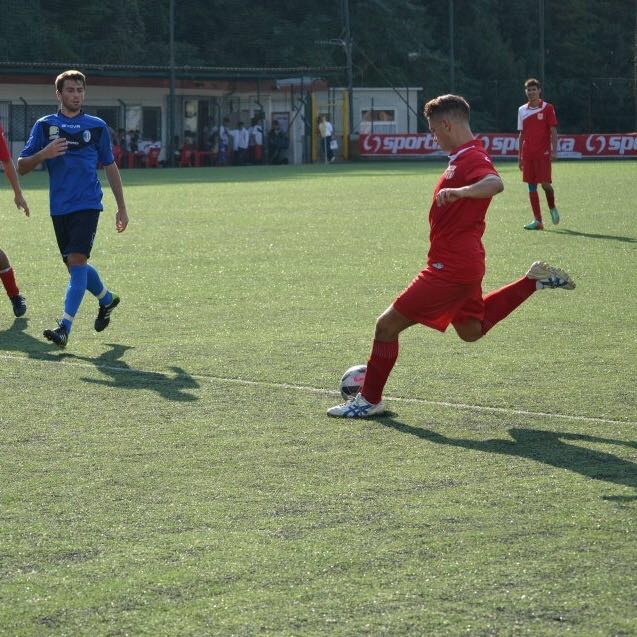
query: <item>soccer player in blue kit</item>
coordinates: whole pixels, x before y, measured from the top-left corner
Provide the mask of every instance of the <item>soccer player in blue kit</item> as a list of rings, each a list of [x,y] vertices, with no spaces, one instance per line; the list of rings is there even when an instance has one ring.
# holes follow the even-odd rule
[[[77,70],[68,70],[58,76],[55,81],[56,95],[60,105],[59,111],[39,119],[34,125],[27,143],[18,160],[18,170],[21,175],[28,173],[45,160],[49,174],[50,194],[50,212],[59,249],[70,275],[64,303],[64,311],[56,329],[44,330],[44,337],[62,348],[66,347],[73,322],[87,289],[98,299],[99,309],[94,326],[99,333],[108,326],[112,312],[121,300],[104,286],[96,269],[88,263],[98,223],[100,213],[103,209],[101,186],[97,176],[98,162],[103,165],[117,205],[115,224],[117,232],[123,232],[129,223],[124,199],[121,178],[113,156],[108,128],[104,120],[85,114],[82,110],[86,86],[85,76]]]

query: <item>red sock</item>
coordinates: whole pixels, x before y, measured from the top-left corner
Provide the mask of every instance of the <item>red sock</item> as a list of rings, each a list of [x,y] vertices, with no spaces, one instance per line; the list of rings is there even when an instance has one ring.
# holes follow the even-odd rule
[[[524,277],[488,294],[484,297],[485,309],[485,317],[482,323],[482,331],[484,335],[495,325],[507,316],[522,303],[529,298],[536,289],[536,281],[525,276]]]
[[[550,209],[553,209],[555,206],[555,201],[554,192],[555,191],[551,190],[549,191],[545,191],[547,203]]]
[[[538,221],[542,224],[542,217],[541,212],[539,195],[537,191],[529,192],[529,196],[534,217]]]
[[[9,297],[13,297],[19,295],[19,290],[16,281],[15,277],[14,272],[11,266],[4,270],[0,271],[0,278],[5,288],[6,292]]]
[[[367,364],[367,369],[363,386],[361,392],[364,398],[370,403],[375,404],[381,401],[384,387],[396,361],[398,356],[399,346],[399,341],[386,342],[374,340],[371,354]]]

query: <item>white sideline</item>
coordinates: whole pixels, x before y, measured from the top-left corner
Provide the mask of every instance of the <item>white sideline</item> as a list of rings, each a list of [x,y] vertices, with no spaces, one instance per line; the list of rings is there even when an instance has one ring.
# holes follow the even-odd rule
[[[635,421],[602,418],[596,417],[545,412],[536,412],[509,408],[430,400],[417,398],[391,397],[385,396],[384,401],[421,404],[463,410],[549,418],[556,418],[577,421],[597,422],[606,424],[637,425]],[[153,382],[162,382],[169,381],[170,377],[154,370],[147,371],[119,366],[114,366],[86,363],[61,359],[55,361],[4,354],[0,354],[0,359],[10,360],[33,363],[49,363],[89,369],[106,370],[119,373],[138,374],[150,374],[157,377],[149,379]],[[216,377],[218,376],[188,374],[189,378],[201,381],[234,384],[259,387],[268,387],[274,389],[305,391],[319,394],[341,396],[339,391],[292,384],[250,380],[238,378]],[[322,410],[317,410],[317,414],[322,414]],[[166,380],[161,380],[163,375]]]

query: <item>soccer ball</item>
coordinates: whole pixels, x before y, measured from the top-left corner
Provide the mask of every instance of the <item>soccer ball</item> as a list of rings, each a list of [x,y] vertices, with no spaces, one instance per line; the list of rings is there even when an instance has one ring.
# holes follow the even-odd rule
[[[343,375],[340,382],[340,390],[342,397],[346,400],[353,399],[361,389],[365,378],[366,370],[366,365],[355,365],[357,366],[350,367]]]

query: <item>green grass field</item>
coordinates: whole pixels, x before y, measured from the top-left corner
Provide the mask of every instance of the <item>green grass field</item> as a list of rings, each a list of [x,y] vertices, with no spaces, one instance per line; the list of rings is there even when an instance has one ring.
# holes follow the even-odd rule
[[[557,163],[553,174],[563,223],[532,234],[521,229],[530,218],[527,194],[514,163],[500,165],[507,190],[493,201],[488,218],[486,291],[519,277],[536,258],[563,266],[577,281],[576,291],[540,291],[477,344],[415,326],[402,336],[400,358],[386,390],[390,415],[370,421],[345,422],[326,418],[344,368],[367,360],[375,319],[421,268],[427,249],[426,210],[442,164],[416,163],[259,168],[124,171],[123,175],[131,223],[124,235],[115,234],[112,195],[108,192],[92,261],[122,300],[106,333],[94,333],[95,299],[86,296],[66,351],[55,350],[40,335],[59,318],[67,276],[59,261],[48,213],[47,180],[42,172],[22,178],[33,218],[19,217],[3,184],[0,245],[10,256],[29,304],[28,316],[14,321],[9,303],[0,296],[0,636],[406,635],[447,636],[637,635],[637,411],[636,407],[637,247],[635,162]]]

